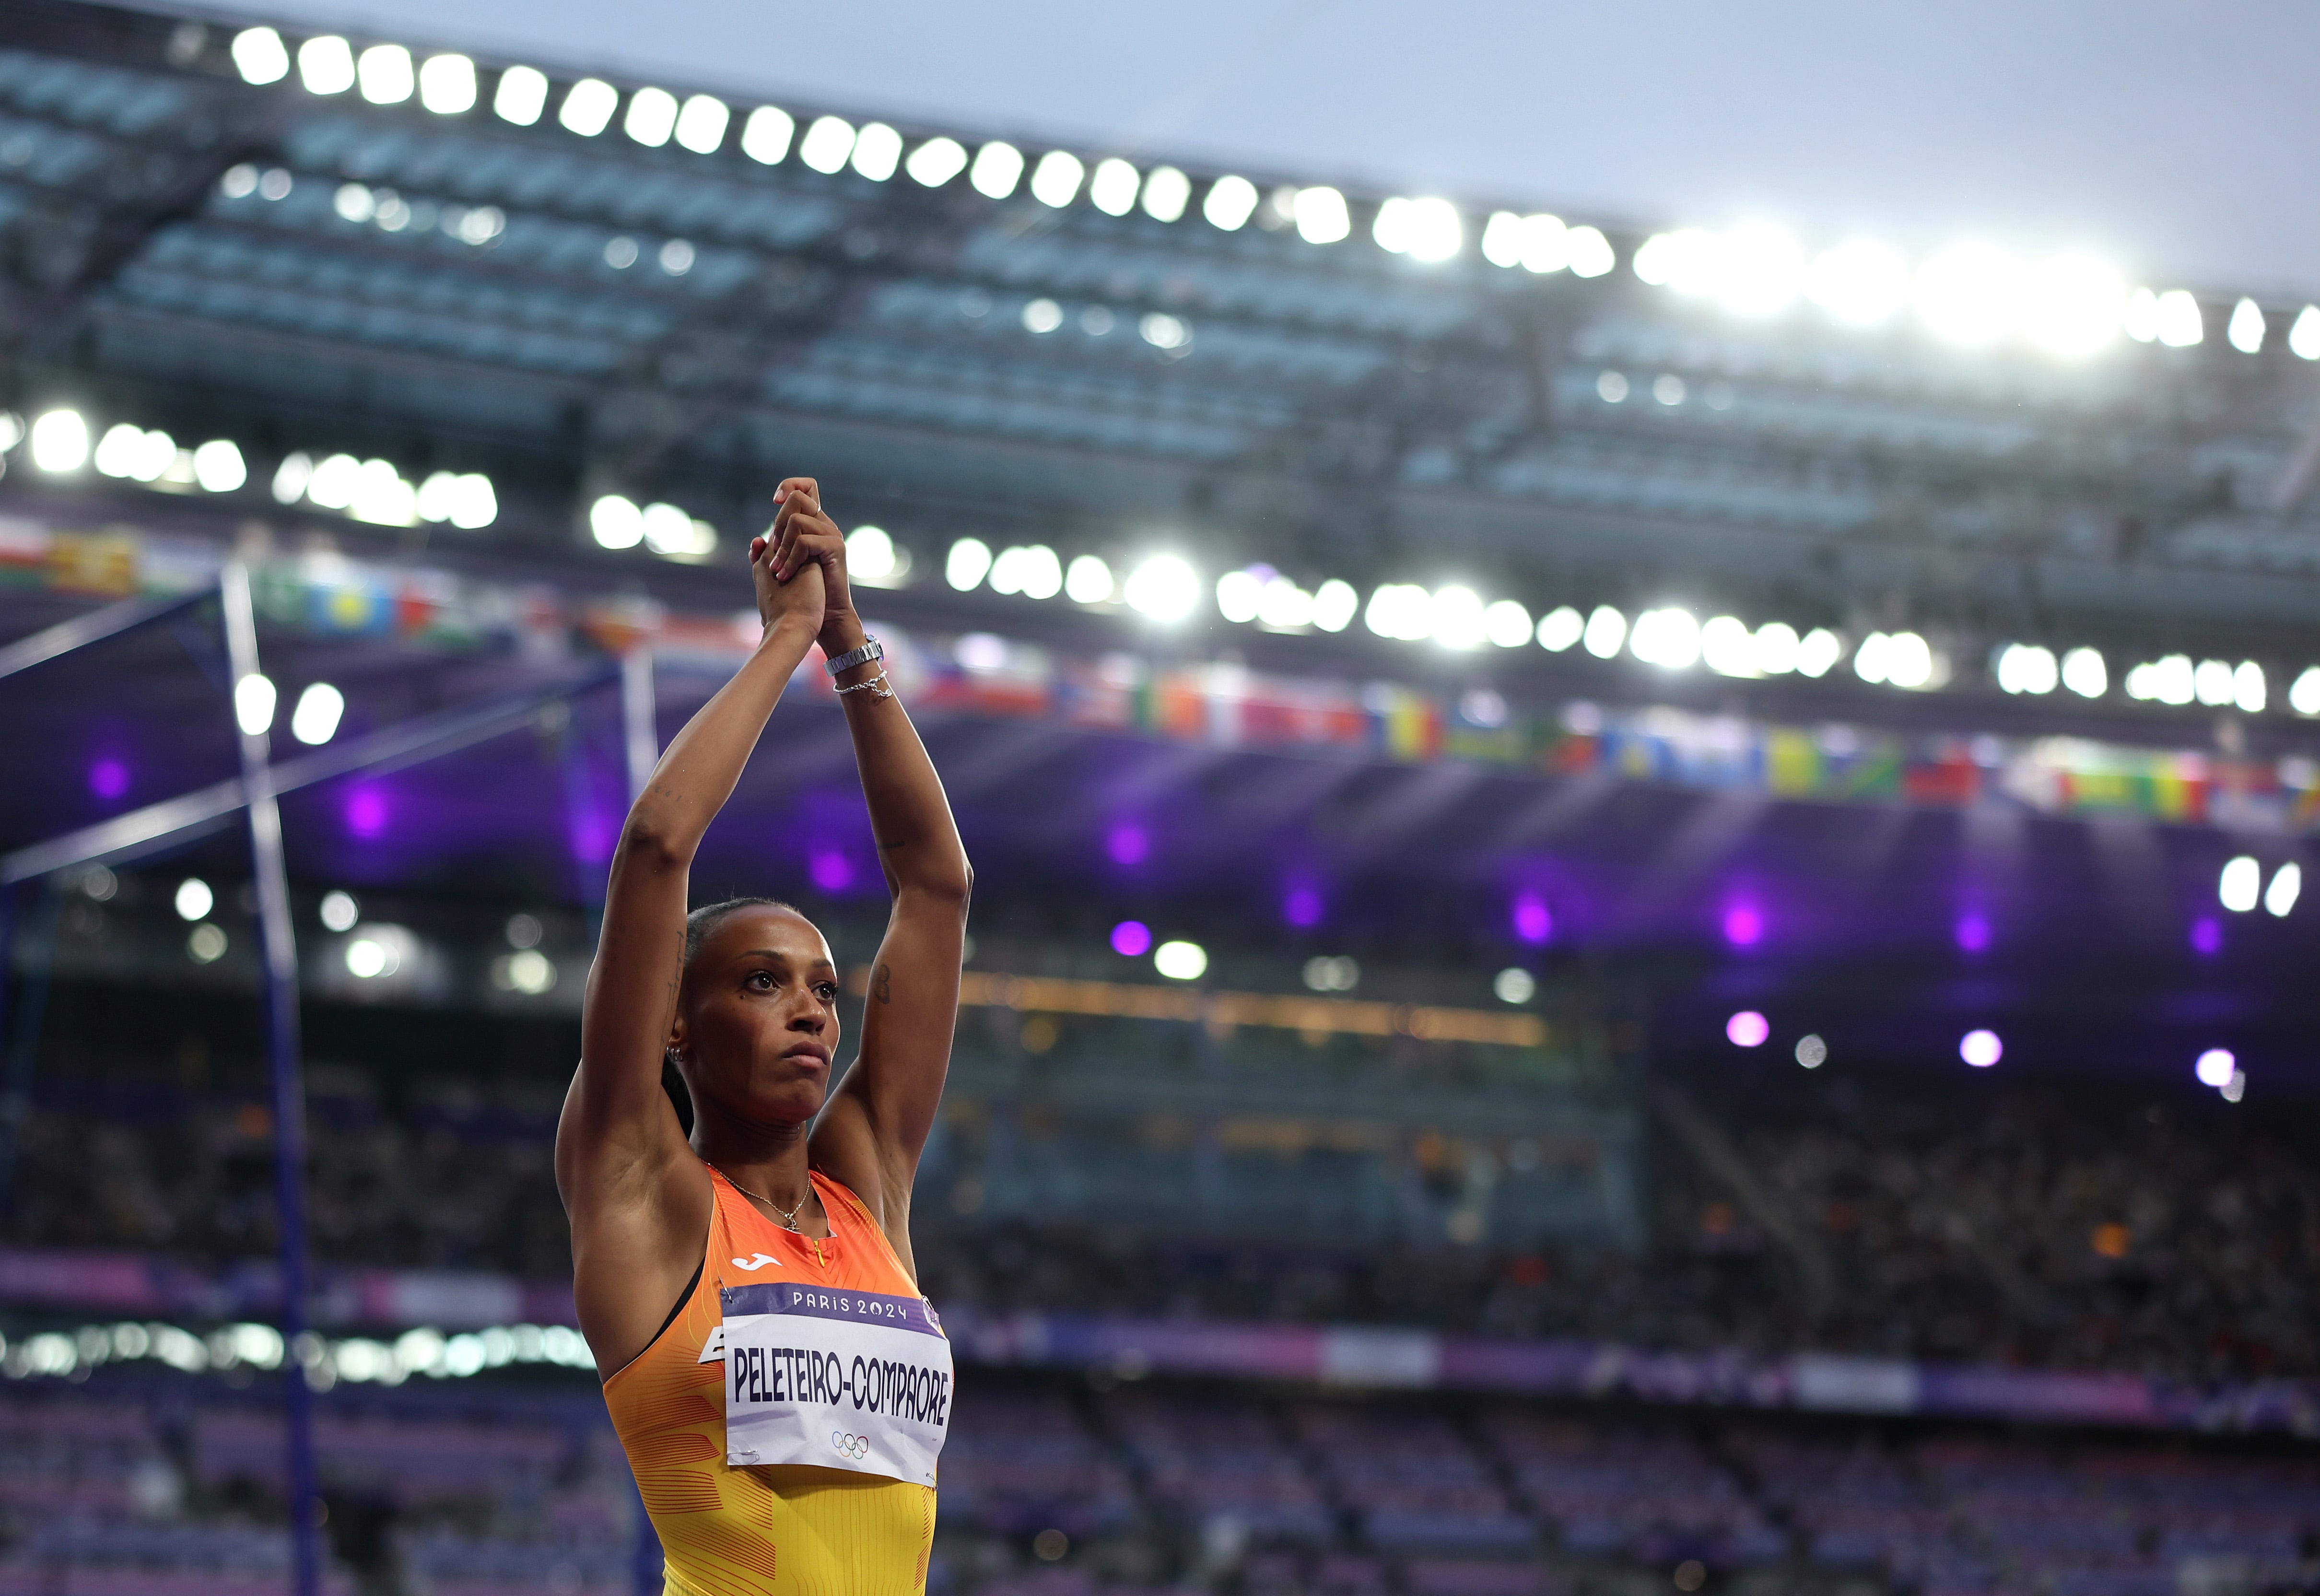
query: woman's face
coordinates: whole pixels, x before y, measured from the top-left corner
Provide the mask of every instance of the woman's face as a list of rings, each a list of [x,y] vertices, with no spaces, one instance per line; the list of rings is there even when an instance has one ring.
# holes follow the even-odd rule
[[[826,942],[816,928],[795,912],[753,905],[727,915],[704,939],[684,976],[670,1045],[700,1112],[722,1114],[747,1123],[797,1124],[811,1120],[826,1100],[838,1034],[838,974]]]

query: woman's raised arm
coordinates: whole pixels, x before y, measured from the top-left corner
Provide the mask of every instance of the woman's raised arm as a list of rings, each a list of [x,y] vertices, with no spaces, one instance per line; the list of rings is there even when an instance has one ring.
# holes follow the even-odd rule
[[[557,1183],[573,1225],[575,1277],[582,1322],[601,1360],[617,1367],[620,1343],[649,1340],[651,1325],[631,1338],[625,1324],[636,1301],[648,1319],[682,1288],[695,1259],[713,1200],[660,1083],[682,970],[690,865],[705,830],[730,796],[784,687],[822,627],[825,592],[818,567],[775,572],[773,549],[761,540],[752,546],[751,567],[763,627],[761,640],[739,670],[691,720],[665,752],[628,816],[612,861],[599,944],[584,1002],[581,1061],[559,1122],[556,1152]],[[827,528],[808,482],[793,478],[779,488],[774,535]]]

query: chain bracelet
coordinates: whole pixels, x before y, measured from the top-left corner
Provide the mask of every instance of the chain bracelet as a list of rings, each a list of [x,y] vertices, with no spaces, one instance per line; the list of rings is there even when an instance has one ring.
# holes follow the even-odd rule
[[[868,691],[877,699],[889,700],[895,697],[884,671],[881,671],[877,676],[852,685],[837,687],[833,690],[840,695]]]

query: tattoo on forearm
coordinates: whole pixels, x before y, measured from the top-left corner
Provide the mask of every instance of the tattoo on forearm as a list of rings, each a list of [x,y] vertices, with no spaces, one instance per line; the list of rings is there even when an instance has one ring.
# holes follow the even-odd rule
[[[872,994],[880,1004],[888,1004],[891,1001],[891,967],[886,962],[881,962],[876,966],[872,983]]]
[[[891,841],[882,842],[877,845],[879,851],[891,851],[902,848],[907,845],[907,841],[899,839]]]

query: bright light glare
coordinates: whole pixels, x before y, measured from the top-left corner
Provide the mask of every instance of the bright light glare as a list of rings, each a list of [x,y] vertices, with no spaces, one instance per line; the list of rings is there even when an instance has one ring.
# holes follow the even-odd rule
[[[2300,715],[2310,716],[2320,715],[2320,667],[2308,667],[2297,676],[2289,692],[2289,703],[2291,709]]]
[[[1843,324],[1866,327],[1889,322],[1908,300],[1908,268],[1903,257],[1890,247],[1872,240],[1857,239],[1817,255],[1805,275],[1805,296]]]
[[[2159,322],[2158,295],[2147,287],[2136,287],[2128,295],[2123,314],[2122,328],[2128,337],[2141,342],[2148,343],[2156,340]]]
[[[740,145],[743,154],[760,164],[774,165],[783,160],[788,152],[794,130],[794,119],[784,110],[773,106],[761,106],[752,111],[745,122]]]
[[[1712,293],[1727,310],[1742,316],[1773,315],[1793,304],[1802,289],[1806,264],[1801,248],[1785,233],[1769,225],[1751,223],[1735,229],[1722,240]]]
[[[1769,1022],[1762,1013],[1753,1011],[1742,1011],[1730,1015],[1726,1027],[1726,1038],[1735,1045],[1745,1048],[1754,1048],[1761,1046],[1768,1039],[1770,1033]]]
[[[519,65],[503,69],[495,89],[493,106],[495,116],[514,125],[529,126],[536,124],[544,112],[549,84],[545,75],[532,67]]]
[[[619,92],[608,82],[591,77],[579,80],[568,90],[557,119],[566,130],[581,136],[599,136],[609,123],[619,103]]]
[[[1826,628],[1815,628],[1799,640],[1795,666],[1799,673],[1814,679],[1823,676],[1843,657],[1844,640],[1835,632]]]
[[[359,915],[358,904],[351,894],[342,890],[333,890],[323,896],[319,908],[319,917],[326,930],[341,933],[349,929],[356,924]]]
[[[945,575],[947,585],[956,591],[969,592],[981,584],[992,567],[993,557],[989,546],[978,539],[969,537],[957,540],[950,548],[946,559]]]
[[[1760,674],[1754,637],[1744,621],[1728,614],[1711,617],[1699,630],[1699,649],[1701,661],[1712,671],[1726,676],[1753,677]]]
[[[1484,634],[1493,646],[1510,648],[1526,647],[1533,638],[1533,623],[1527,610],[1518,601],[1503,599],[1491,603],[1484,612],[1482,619]]]
[[[1828,1049],[1825,1039],[1817,1033],[1808,1033],[1799,1040],[1794,1050],[1797,1062],[1806,1069],[1817,1069],[1826,1063],[1828,1056]]]
[[[356,74],[353,54],[345,38],[324,34],[304,41],[297,53],[297,62],[302,84],[310,93],[327,95],[343,92],[354,85]]]
[[[1204,949],[1199,945],[1189,941],[1171,940],[1161,944],[1154,952],[1155,969],[1165,978],[1183,981],[1197,980],[1207,970],[1209,960]]]
[[[1207,222],[1222,231],[1236,231],[1245,225],[1259,203],[1259,193],[1250,181],[1238,176],[1227,176],[1219,178],[1211,185],[1202,204],[1202,215]]]
[[[2260,352],[2266,334],[2266,320],[2261,309],[2252,298],[2242,297],[2235,305],[2226,325],[2226,338],[2234,349],[2250,355]]]
[[[1444,648],[1464,650],[1482,647],[1488,638],[1484,607],[1479,595],[1472,588],[1454,584],[1434,593],[1430,606],[1432,639]]]
[[[1155,621],[1175,622],[1190,614],[1199,601],[1201,586],[1199,576],[1190,565],[1177,556],[1163,554],[1148,558],[1128,576],[1123,595],[1128,606]]]
[[[247,468],[238,447],[229,440],[213,440],[204,443],[193,451],[193,467],[195,482],[207,492],[229,492],[240,488],[247,480]]]
[[[2007,644],[1998,653],[1994,672],[1999,689],[2010,694],[2044,694],[2053,692],[2061,681],[2059,668],[2053,652],[2040,645]]]
[[[1629,648],[1638,659],[1669,669],[1687,668],[1698,663],[1700,657],[1700,626],[1696,617],[1681,607],[1668,607],[1646,611],[1637,616],[1629,639]]]
[[[318,747],[330,741],[338,728],[344,708],[344,698],[339,690],[328,683],[315,682],[304,688],[295,706],[291,721],[291,733],[300,743]]]
[[[1089,198],[1098,210],[1113,216],[1125,216],[1134,206],[1141,179],[1135,167],[1124,159],[1110,157],[1097,163],[1089,184]]]
[[[694,153],[711,154],[720,148],[731,117],[729,107],[720,100],[706,94],[693,94],[684,101],[675,125],[675,139],[680,146]]]
[[[609,494],[599,498],[591,507],[589,514],[590,528],[594,540],[603,549],[618,550],[634,548],[643,540],[645,529],[642,511],[634,502],[622,495]]]
[[[938,137],[923,143],[911,154],[905,164],[905,170],[912,180],[926,187],[939,187],[965,170],[969,161],[965,150],[956,139]]]
[[[2261,872],[2258,861],[2251,856],[2241,855],[2231,858],[2223,868],[2218,881],[2218,898],[2223,907],[2233,912],[2248,912],[2256,906],[2261,888]]]
[[[2234,695],[2234,673],[2229,664],[2222,659],[2201,660],[2194,672],[2194,691],[2198,702],[2210,707],[2220,707],[2231,703]]]
[[[1246,623],[1255,620],[1263,595],[1264,579],[1252,571],[1238,570],[1227,573],[1218,580],[1216,595],[1219,613],[1228,622]]]
[[[1999,1038],[1992,1030],[1976,1029],[1969,1032],[1962,1038],[1959,1050],[1961,1058],[1969,1066],[1977,1068],[1989,1068],[1999,1062],[2003,1053],[2003,1047]]]
[[[1529,1002],[1536,993],[1536,980],[1530,971],[1516,966],[1509,966],[1500,971],[1493,979],[1492,993],[1503,1002],[1518,1006]]]
[[[1176,316],[1155,311],[1147,313],[1138,320],[1138,332],[1146,343],[1164,351],[1173,351],[1183,349],[1191,342],[1191,330],[1184,321]]]
[[[1611,659],[1618,654],[1626,639],[1627,630],[1626,616],[1615,607],[1607,604],[1598,606],[1588,618],[1581,639],[1588,653],[1600,659]]]
[[[649,86],[631,93],[622,123],[623,131],[636,143],[650,148],[664,147],[672,137],[679,108],[675,96],[665,89]]]
[[[1531,272],[1543,274],[1561,269],[1569,262],[1569,231],[1560,218],[1545,213],[1521,217],[1508,212],[1494,213],[1486,225],[1481,250],[1493,264],[1510,268],[1518,265]]]
[[[903,146],[900,133],[886,123],[874,122],[865,125],[856,135],[851,155],[851,165],[856,173],[868,179],[883,182],[890,179],[899,166]]]
[[[2063,655],[2061,666],[2061,680],[2063,686],[2079,696],[2091,699],[2102,697],[2107,690],[2107,674],[2103,657],[2099,651],[2090,647],[2079,647]]]
[[[2298,314],[2291,327],[2288,338],[2288,347],[2294,355],[2306,361],[2320,360],[2320,306],[2307,304]]]
[[[2260,664],[2252,661],[2243,661],[2233,673],[2232,703],[2245,713],[2261,713],[2267,700],[2267,689],[2264,673]]]
[[[1575,607],[1562,604],[1540,619],[1536,632],[1536,639],[1540,646],[1552,652],[1563,652],[1579,641],[1585,629],[1586,620]]]
[[[1083,604],[1107,603],[1115,597],[1115,581],[1110,567],[1101,558],[1092,554],[1083,554],[1074,558],[1067,567],[1065,578],[1065,594],[1073,602]]]
[[[2068,357],[2089,354],[2113,342],[2122,331],[2127,295],[2125,286],[2116,274],[2098,261],[2078,257],[2066,257],[2045,263],[2029,274],[2024,284],[2019,321],[2031,340],[2054,353]]]
[[[2199,1055],[2195,1065],[2195,1076],[2201,1084],[2218,1090],[2229,1083],[2237,1067],[2235,1057],[2230,1051],[2221,1048],[2209,1048]]]
[[[1913,690],[1930,685],[1934,674],[1934,660],[1927,642],[1915,632],[1902,631],[1890,634],[1874,632],[1864,638],[1854,654],[1854,671],[1861,680],[1875,685],[1883,684]]]
[[[362,98],[371,103],[384,104],[403,103],[412,97],[415,85],[413,66],[408,50],[399,44],[379,44],[364,50],[358,59],[357,68]]]
[[[857,527],[845,536],[846,561],[849,576],[876,586],[884,584],[895,575],[898,560],[892,537],[884,529],[871,524]]]
[[[2290,912],[2300,893],[2300,865],[2293,861],[2282,865],[2275,874],[2263,896],[2263,905],[2267,911],[2276,918],[2284,918]]]
[[[87,424],[78,412],[69,409],[56,409],[38,416],[29,431],[32,464],[45,471],[60,473],[78,469],[87,462],[91,449]]]
[[[1343,194],[1336,188],[1324,185],[1298,189],[1293,204],[1293,213],[1299,235],[1309,243],[1326,244],[1340,241],[1351,233],[1351,219]]]
[[[995,558],[988,578],[992,592],[1045,600],[1061,591],[1064,575],[1056,551],[1045,545],[1007,548]]]
[[[1590,279],[1601,277],[1610,272],[1616,265],[1616,254],[1607,237],[1597,227],[1581,226],[1570,229],[1563,240],[1563,262],[1577,277]]]
[[[1182,217],[1189,203],[1191,193],[1191,181],[1179,168],[1164,165],[1153,168],[1144,178],[1141,195],[1141,207],[1146,214],[1160,222],[1173,223]]]
[[[975,191],[989,198],[1002,199],[1012,194],[1020,180],[1025,162],[1020,151],[1007,142],[994,141],[984,144],[977,153],[969,173],[969,182]]]
[[[1312,625],[1324,631],[1333,633],[1343,630],[1352,621],[1359,606],[1358,594],[1351,585],[1340,579],[1332,578],[1322,583],[1312,595]]]
[[[1384,584],[1374,590],[1364,612],[1364,625],[1375,635],[1397,640],[1416,641],[1433,634],[1433,597],[1423,586],[1412,584]]]
[[[1054,209],[1067,206],[1077,193],[1086,168],[1078,158],[1065,151],[1052,150],[1042,157],[1033,171],[1029,188],[1034,198]]]
[[[1037,335],[1044,335],[1056,331],[1062,324],[1064,317],[1061,306],[1055,300],[1042,297],[1028,301],[1021,313],[1021,322],[1026,330]]]
[[[1923,265],[1917,273],[1912,295],[1916,307],[1937,336],[1971,347],[1990,343],[2015,326],[2021,281],[2020,269],[2006,253],[1987,245],[1961,246]]]
[[[243,733],[249,736],[262,735],[268,730],[273,721],[276,703],[276,689],[272,681],[262,674],[251,673],[241,677],[234,686],[233,702],[237,723]]]
[[[816,118],[798,144],[800,159],[811,169],[825,174],[834,174],[842,169],[852,151],[856,135],[852,124],[832,114]]]
[[[2187,290],[2176,289],[2158,295],[2155,306],[2155,331],[2158,341],[2170,347],[2191,347],[2200,343],[2204,337],[2204,323],[2200,308],[2195,297]]]
[[[200,878],[189,877],[182,881],[177,888],[173,901],[175,909],[182,920],[192,921],[203,920],[210,914],[214,904],[214,894],[208,884]]]
[[[291,60],[278,32],[270,27],[259,26],[244,30],[235,35],[231,47],[232,60],[244,81],[253,85],[266,85],[279,81],[287,75]]]
[[[418,87],[421,102],[428,111],[440,114],[458,114],[472,109],[479,99],[476,77],[473,59],[461,54],[450,53],[430,57],[419,68]]]
[[[1463,243],[1463,223],[1455,207],[1445,199],[1432,198],[1396,198],[1387,199],[1381,206],[1373,226],[1373,240],[1388,252],[1406,254],[1421,261],[1440,261],[1455,257]]]

